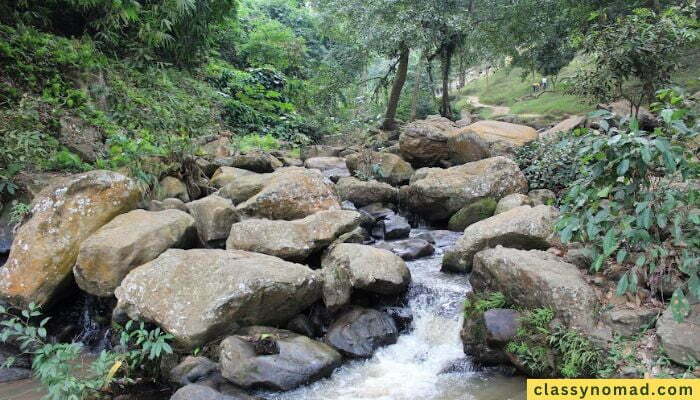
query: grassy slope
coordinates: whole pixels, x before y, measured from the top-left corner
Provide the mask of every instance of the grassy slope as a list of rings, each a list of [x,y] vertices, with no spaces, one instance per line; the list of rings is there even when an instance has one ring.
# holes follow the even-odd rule
[[[491,76],[470,82],[458,95],[463,98],[456,103],[460,108],[469,109],[469,105],[464,96],[478,96],[483,104],[511,107],[511,114],[519,116],[524,120],[536,119],[543,123],[553,123],[572,115],[584,114],[593,110],[594,105],[588,103],[583,99],[573,96],[560,93],[545,93],[536,98],[531,98],[531,83],[540,81],[541,77],[529,75],[523,80],[521,69],[516,68],[511,70],[505,69],[499,70]],[[686,88],[691,94],[700,90],[700,51],[683,58],[680,72],[674,75],[673,84]],[[560,73],[559,81],[563,80],[574,75],[576,70],[585,64],[583,60],[577,58]],[[475,110],[483,118],[491,117],[491,110],[487,109]]]

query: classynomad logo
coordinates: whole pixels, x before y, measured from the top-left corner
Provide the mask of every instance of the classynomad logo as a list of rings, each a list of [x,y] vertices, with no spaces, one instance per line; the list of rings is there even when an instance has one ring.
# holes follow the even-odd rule
[[[533,400],[700,400],[700,379],[527,379],[527,400]]]

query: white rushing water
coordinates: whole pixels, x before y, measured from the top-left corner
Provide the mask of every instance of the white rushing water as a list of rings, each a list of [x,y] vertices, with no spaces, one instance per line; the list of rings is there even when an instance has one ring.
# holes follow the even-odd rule
[[[523,379],[505,377],[495,373],[473,372],[463,352],[459,333],[461,326],[461,306],[471,287],[466,276],[444,274],[440,272],[442,250],[436,246],[436,253],[431,257],[413,261],[407,263],[412,272],[412,284],[408,297],[413,317],[412,330],[400,336],[396,344],[379,349],[371,359],[348,363],[334,372],[331,377],[290,392],[272,395],[270,399],[281,400],[468,400],[521,400],[525,398],[525,384]],[[449,242],[454,243],[459,236],[456,232]],[[413,231],[413,236],[422,231]]]

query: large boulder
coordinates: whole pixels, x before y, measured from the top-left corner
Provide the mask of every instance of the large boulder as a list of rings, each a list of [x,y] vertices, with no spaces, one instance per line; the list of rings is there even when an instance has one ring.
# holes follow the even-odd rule
[[[306,217],[320,211],[332,209],[340,209],[340,202],[332,185],[326,182],[323,176],[318,171],[295,167],[282,168],[266,177],[263,183],[263,187],[255,195],[238,205],[237,209],[247,216],[274,219],[292,220]]]
[[[373,203],[392,203],[398,200],[399,190],[386,183],[383,183],[375,180],[365,181],[352,177],[347,177],[339,180],[335,187],[340,199],[344,201],[349,201],[359,208]]]
[[[248,170],[234,167],[222,166],[215,171],[210,181],[213,186],[217,188],[221,188],[241,177],[246,176],[255,175],[256,173]]]
[[[522,146],[538,138],[537,131],[531,127],[493,120],[482,120],[474,123],[453,133],[448,140],[448,144],[450,151],[450,161],[457,164],[476,161],[482,159],[501,155],[506,156],[512,156],[515,148]]]
[[[476,253],[486,248],[501,245],[512,248],[527,249],[546,249],[551,246],[549,239],[553,232],[554,225],[559,214],[555,208],[547,206],[532,207],[528,206],[522,206],[494,216],[471,225],[466,228],[463,235],[451,249],[447,250],[443,259],[443,270],[453,272],[470,272],[472,265],[472,259]]]
[[[341,235],[351,231],[358,227],[362,218],[361,214],[355,211],[336,210],[322,211],[302,219],[293,221],[276,221],[257,219],[250,219],[234,224],[231,228],[226,245],[227,249],[246,250],[275,256],[288,260],[300,262],[329,245]]]
[[[470,280],[475,292],[502,292],[511,303],[524,309],[551,308],[554,312],[555,316],[568,326],[589,332],[595,325],[595,314],[600,305],[594,290],[585,280],[582,272],[574,265],[566,263],[560,258],[550,253],[536,250],[526,251],[499,246],[476,253]]]
[[[540,134],[540,137],[544,139],[554,138],[560,133],[566,133],[586,124],[586,116],[572,116],[562,121],[550,128]]]
[[[214,247],[222,247],[229,234],[232,225],[240,220],[240,215],[234,206],[232,201],[215,194],[186,204],[190,214],[194,217],[198,234],[200,239],[204,244]]]
[[[266,388],[274,390],[289,390],[327,376],[341,364],[342,358],[338,352],[328,345],[290,331],[265,327],[255,326],[242,329],[236,335],[226,338],[221,344],[220,358],[222,374],[229,381],[243,388]],[[261,342],[271,344],[269,351],[261,351]]]
[[[15,305],[22,307],[30,303],[43,304],[51,300],[70,284],[73,278],[72,269],[77,257],[80,244],[87,238],[117,215],[127,212],[135,208],[142,194],[132,180],[120,174],[107,171],[97,170],[68,177],[59,184],[44,189],[34,200],[31,206],[31,217],[17,232],[8,260],[0,270],[0,296]]]
[[[155,323],[174,336],[176,344],[183,349],[193,349],[243,326],[262,324],[282,324],[315,302],[320,296],[321,282],[316,273],[305,266],[284,261],[276,257],[242,251],[208,250],[184,250],[170,249],[156,259],[131,271],[114,293],[119,301],[115,313]]]
[[[346,160],[347,167],[353,175],[365,174],[374,176],[377,180],[397,186],[407,183],[410,179],[414,172],[412,166],[398,155],[386,152],[375,152],[363,151],[348,156]]]
[[[272,172],[283,166],[282,162],[269,153],[259,150],[252,150],[245,153],[234,155],[231,160],[231,166],[233,167],[247,170],[260,173],[267,173]]]
[[[259,193],[263,189],[270,178],[272,174],[261,174],[251,173],[251,175],[241,175],[227,183],[217,192],[219,196],[223,197],[232,201],[235,206],[249,199]]]
[[[116,217],[85,240],[81,245],[73,271],[78,286],[83,290],[93,295],[104,297],[110,297],[126,275],[133,269],[154,259],[169,248],[187,248],[194,245],[196,236],[195,221],[189,214],[178,210],[169,210],[157,212],[135,210]]]
[[[508,342],[514,339],[520,326],[521,315],[518,311],[510,309],[491,309],[471,318],[465,317],[460,335],[463,343],[465,354],[472,356],[475,361],[481,365],[490,366],[509,364],[509,359],[504,349]]]
[[[232,393],[223,393],[211,387],[197,384],[190,384],[183,387],[176,391],[170,398],[170,400],[256,400],[260,398],[247,395],[239,390],[233,390]]]
[[[193,384],[210,379],[219,372],[219,365],[216,363],[205,357],[199,356],[186,356],[181,362],[169,371],[169,381],[174,384],[182,386]]]
[[[338,157],[315,157],[313,158],[309,158],[305,160],[304,165],[306,168],[319,170],[323,175],[325,177],[335,182],[342,178],[352,176],[346,165],[345,159]]]
[[[370,292],[382,295],[394,295],[402,293],[407,289],[411,279],[410,271],[402,259],[388,250],[380,249],[365,245],[348,243],[335,245],[322,260],[322,271],[324,279],[323,297],[327,307],[336,308],[348,303],[353,288],[361,289]]]
[[[354,307],[337,318],[329,328],[324,340],[343,354],[349,357],[366,358],[371,357],[375,350],[384,346],[396,343],[398,336],[398,330],[395,322],[392,317],[385,313],[376,310]]]
[[[414,121],[405,125],[402,129],[399,141],[400,149],[402,155],[404,159],[416,167],[427,167],[440,165],[442,161],[450,159],[450,149],[448,144],[448,140],[450,136],[454,135],[457,129],[456,125],[449,119],[437,116],[429,116],[427,119]]]
[[[497,207],[497,202],[493,199],[488,197],[476,201],[466,206],[453,215],[448,222],[448,229],[452,231],[462,231],[468,226],[477,222],[493,216],[494,211]]]
[[[679,364],[688,366],[695,365],[700,358],[700,303],[691,306],[691,312],[681,323],[675,320],[671,309],[668,307],[657,322],[657,333],[660,338],[662,346],[670,359]]]
[[[523,193],[527,191],[527,181],[515,162],[505,157],[495,157],[445,169],[432,168],[417,171],[409,186],[402,187],[400,191],[401,203],[406,205],[410,210],[433,222],[444,221],[466,206],[483,198],[489,197],[498,200],[512,193]]]

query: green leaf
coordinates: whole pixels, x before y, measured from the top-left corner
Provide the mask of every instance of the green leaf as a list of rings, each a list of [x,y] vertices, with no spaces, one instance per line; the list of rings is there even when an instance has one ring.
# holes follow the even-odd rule
[[[597,196],[600,198],[607,198],[612,188],[612,186],[606,186],[598,191]]]
[[[619,165],[618,163],[617,172],[618,176],[624,176],[629,169],[630,165],[630,160],[628,159],[623,159],[621,163]]]
[[[620,243],[617,236],[611,228],[606,234],[603,241],[603,251],[605,256],[608,257],[613,254],[614,251],[618,248]]]
[[[626,249],[622,249],[618,251],[616,258],[617,263],[620,264],[621,264],[626,260],[628,253]]]
[[[700,278],[699,278],[697,273],[696,273],[692,275],[688,281],[688,285],[689,293],[691,293],[694,297],[699,298],[700,298]]]
[[[616,292],[617,296],[621,296],[625,294],[627,292],[629,285],[629,272],[625,272],[622,276],[618,282]]]
[[[689,302],[686,298],[684,293],[682,289],[678,288],[674,292],[671,298],[670,305],[671,310],[674,318],[677,322],[683,322],[683,321],[690,311],[690,306]]]

